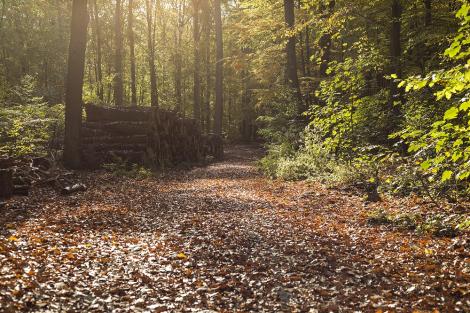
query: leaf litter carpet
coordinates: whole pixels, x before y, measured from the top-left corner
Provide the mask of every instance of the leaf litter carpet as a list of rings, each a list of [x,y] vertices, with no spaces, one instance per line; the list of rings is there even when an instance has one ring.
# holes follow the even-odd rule
[[[254,163],[261,156],[261,150],[248,146],[229,147],[225,161],[189,171],[176,171],[158,178],[138,179],[117,177],[105,172],[81,173],[80,179],[90,187],[87,192],[70,196],[62,196],[52,189],[35,189],[30,197],[13,199],[5,205],[0,216],[0,312],[321,312],[470,312],[468,238],[434,238],[367,224],[366,217],[369,208],[360,197],[344,191],[326,189],[318,184],[276,182],[262,177]]]

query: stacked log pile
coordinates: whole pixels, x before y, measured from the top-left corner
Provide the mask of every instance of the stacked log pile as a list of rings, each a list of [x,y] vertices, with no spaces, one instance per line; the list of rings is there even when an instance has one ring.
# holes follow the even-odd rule
[[[43,186],[48,185],[61,187],[69,182],[68,177],[71,173],[65,172],[55,164],[53,160],[45,157],[19,157],[15,158],[7,157],[2,157],[0,160],[0,199],[7,199],[14,195],[27,196],[32,186],[37,185]]]
[[[106,163],[113,163],[117,161],[122,161],[130,163],[144,164],[159,168],[173,166],[181,164],[191,164],[203,162],[208,154],[220,159],[223,153],[222,140],[214,140],[215,136],[203,136],[197,122],[195,120],[178,117],[176,113],[154,108],[127,108],[105,107],[88,104],[86,108],[87,118],[82,128],[82,160],[86,168],[97,168]],[[217,155],[212,153],[216,151]]]

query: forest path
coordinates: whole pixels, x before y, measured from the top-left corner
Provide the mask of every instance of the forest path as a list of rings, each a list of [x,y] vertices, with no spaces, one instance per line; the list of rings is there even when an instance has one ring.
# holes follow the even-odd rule
[[[329,190],[317,184],[279,182],[266,179],[258,171],[254,163],[262,154],[262,150],[249,146],[229,147],[225,161],[189,171],[174,172],[165,177],[144,179],[120,178],[104,172],[82,174],[82,180],[91,187],[87,192],[67,197],[61,196],[52,190],[35,190],[29,199],[14,199],[6,207],[0,225],[3,229],[0,238],[0,311],[87,312],[204,312],[293,312],[411,312],[414,308],[426,312],[469,312],[468,250],[449,239],[419,237],[410,233],[393,231],[381,226],[369,226],[366,221],[367,206],[360,196],[337,190]]]

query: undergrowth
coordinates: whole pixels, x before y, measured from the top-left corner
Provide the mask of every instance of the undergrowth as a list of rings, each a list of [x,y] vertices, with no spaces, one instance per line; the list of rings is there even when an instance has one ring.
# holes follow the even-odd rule
[[[145,179],[149,178],[154,177],[154,172],[146,167],[136,164],[130,164],[120,159],[116,159],[113,163],[108,163],[103,165],[103,168],[110,172],[114,175],[118,177],[123,177],[141,179]]]
[[[382,209],[378,209],[369,213],[367,219],[368,223],[372,225],[388,225],[395,228],[403,230],[412,230],[419,234],[431,234],[435,236],[450,237],[456,236],[460,233],[470,231],[470,218],[467,216],[462,214],[448,213],[435,213],[431,214],[415,213],[392,213]]]

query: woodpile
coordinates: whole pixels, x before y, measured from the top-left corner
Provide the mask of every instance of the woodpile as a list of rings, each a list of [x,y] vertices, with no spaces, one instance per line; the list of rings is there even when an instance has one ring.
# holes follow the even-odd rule
[[[107,163],[124,162],[142,164],[160,168],[169,167],[181,164],[193,164],[203,162],[209,156],[219,159],[223,156],[223,144],[222,139],[215,135],[203,136],[198,124],[195,120],[179,117],[176,113],[154,108],[131,108],[101,107],[91,104],[86,104],[86,121],[82,127],[82,161],[85,168],[97,168]]]
[[[0,169],[0,199],[4,199],[9,198],[13,195],[13,187],[14,189],[13,182],[12,171],[9,169]]]
[[[0,158],[0,199],[7,199],[15,195],[22,196],[28,196],[30,190],[33,185],[40,186],[50,186],[60,188],[72,183],[69,178],[73,174],[65,171],[56,164],[52,159],[44,157],[26,157],[10,158]]]

